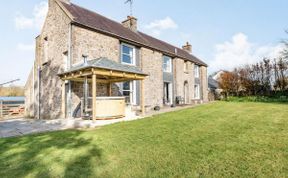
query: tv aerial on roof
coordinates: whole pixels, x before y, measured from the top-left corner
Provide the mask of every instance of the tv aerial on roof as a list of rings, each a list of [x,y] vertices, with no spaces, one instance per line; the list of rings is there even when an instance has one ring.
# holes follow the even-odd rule
[[[125,3],[125,4],[130,3],[130,16],[133,16],[133,0],[126,0]]]

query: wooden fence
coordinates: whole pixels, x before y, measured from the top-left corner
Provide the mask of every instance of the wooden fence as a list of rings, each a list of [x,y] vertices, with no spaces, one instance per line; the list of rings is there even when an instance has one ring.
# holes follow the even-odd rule
[[[13,117],[23,116],[25,112],[25,108],[24,103],[25,105],[24,101],[6,101],[0,100],[0,119],[3,119]]]

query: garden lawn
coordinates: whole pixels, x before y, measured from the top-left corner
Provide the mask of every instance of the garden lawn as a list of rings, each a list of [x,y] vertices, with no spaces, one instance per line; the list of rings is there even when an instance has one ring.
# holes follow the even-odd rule
[[[216,102],[198,107],[160,115],[145,119],[106,126],[93,130],[80,131],[74,130],[61,131],[27,136],[16,138],[0,139],[0,177],[78,177],[121,177],[125,178],[134,177],[138,178],[145,177],[165,178],[174,177],[288,177],[288,104],[220,102]]]

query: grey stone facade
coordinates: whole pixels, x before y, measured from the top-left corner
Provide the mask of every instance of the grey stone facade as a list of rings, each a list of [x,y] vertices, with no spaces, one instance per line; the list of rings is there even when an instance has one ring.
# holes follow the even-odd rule
[[[58,1],[60,0],[49,0],[49,11],[43,28],[41,34],[36,39],[36,58],[35,63],[26,85],[26,93],[27,109],[27,115],[37,117],[38,113],[38,98],[40,98],[40,114],[42,119],[52,119],[64,117],[63,113],[61,109],[62,102],[66,102],[68,107],[70,107],[70,115],[79,103],[83,95],[83,83],[79,82],[66,82],[66,100],[62,101],[62,89],[63,81],[56,75],[64,71],[65,67],[78,64],[82,62],[82,55],[87,55],[89,59],[95,59],[103,57],[119,62],[121,57],[121,43],[124,42],[135,46],[137,59],[136,63],[141,68],[143,72],[149,75],[144,81],[144,93],[145,103],[147,110],[152,109],[156,106],[163,106],[163,84],[165,80],[173,81],[173,95],[175,100],[175,96],[180,96],[184,97],[184,84],[188,85],[188,95],[189,99],[188,103],[193,103],[195,77],[194,79],[194,63],[188,61],[188,70],[184,72],[184,59],[176,58],[172,56],[173,66],[173,70],[172,75],[165,75],[162,70],[163,60],[163,53],[146,47],[123,41],[115,37],[98,32],[94,30],[85,28],[71,23],[71,18]],[[204,102],[208,101],[207,67],[201,66],[201,77],[199,78],[201,85],[201,98]],[[107,96],[107,85],[103,84],[97,84],[97,96]],[[114,97],[120,95],[118,85],[114,84],[112,89]],[[38,66],[41,70],[41,75],[40,92],[38,88]],[[140,104],[140,89],[138,82],[137,87],[137,104]],[[64,61],[63,55],[67,53],[67,61]]]

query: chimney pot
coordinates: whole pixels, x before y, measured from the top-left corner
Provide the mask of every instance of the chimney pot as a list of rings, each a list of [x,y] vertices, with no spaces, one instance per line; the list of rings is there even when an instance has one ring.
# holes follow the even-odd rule
[[[127,28],[135,32],[137,32],[137,18],[136,18],[132,16],[127,16],[127,19],[122,22],[122,25]]]
[[[187,43],[183,46],[182,45],[182,49],[191,54],[192,52],[192,46],[189,42],[185,42]]]

